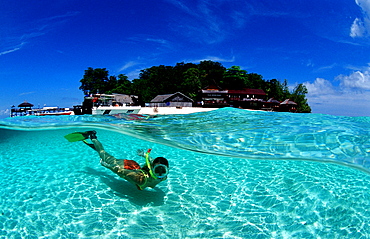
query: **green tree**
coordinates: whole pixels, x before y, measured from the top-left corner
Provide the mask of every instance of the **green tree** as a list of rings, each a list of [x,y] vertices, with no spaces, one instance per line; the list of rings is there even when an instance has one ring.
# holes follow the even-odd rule
[[[190,68],[184,72],[183,75],[184,80],[183,81],[181,85],[181,92],[187,95],[193,99],[194,100],[195,100],[199,90],[201,89],[200,72],[197,68]]]
[[[241,70],[240,66],[233,66],[229,68],[224,72],[223,78],[220,83],[220,86],[226,89],[241,89],[245,88],[248,81],[248,75],[246,70]]]
[[[298,84],[293,90],[290,96],[290,99],[297,103],[297,111],[301,113],[310,113],[311,111],[311,109],[307,102],[306,95],[309,92],[304,84]]]
[[[173,80],[177,82],[175,83],[179,86],[181,86],[181,84],[184,80],[184,73],[191,68],[197,68],[197,65],[193,63],[188,63],[180,62],[182,63],[177,63],[173,68]]]
[[[133,88],[134,93],[140,96],[142,101],[146,102],[150,102],[156,95],[163,94],[173,93],[177,91],[178,87],[173,77],[173,66],[168,66],[161,65],[159,66],[155,66],[142,70],[141,71],[139,79],[133,80]]]
[[[282,82],[282,87],[283,97],[284,99],[289,98],[290,98],[290,93],[288,85],[288,80],[286,79],[285,78],[283,84]]]
[[[261,75],[254,73],[250,73],[249,72],[248,77],[245,82],[245,86],[246,88],[257,89],[261,89],[265,90],[266,83],[263,79],[262,75]]]
[[[127,76],[123,74],[119,74],[118,76],[118,80],[114,77],[115,79],[115,83],[114,80],[112,80],[112,84],[114,81],[114,84],[112,88],[109,93],[127,94],[129,95],[133,93],[131,93],[131,88],[132,84],[131,81],[129,81]]]
[[[274,98],[277,100],[282,101],[289,98],[297,103],[299,112],[312,112],[306,100],[307,88],[302,84],[297,85],[292,92],[289,91],[287,79],[282,82],[275,79],[266,82],[261,75],[254,73],[249,73],[238,66],[233,66],[227,69],[219,62],[207,61],[202,61],[198,64],[181,62],[176,64],[175,67],[160,65],[141,70],[139,78],[129,82],[127,75],[121,74],[117,76],[109,76],[108,71],[104,68],[98,68],[94,69],[90,67],[86,70],[82,80],[80,80],[81,84],[80,88],[85,94],[92,93],[111,93],[132,94],[140,96],[141,103],[150,102],[156,95],[174,93],[179,91],[189,96],[195,100],[199,90],[209,85],[217,85],[227,89],[242,89],[246,88],[263,89],[266,93],[268,98]]]
[[[107,94],[111,94],[114,88],[115,89],[117,85],[117,77],[115,76],[109,76],[107,81],[104,86],[105,86],[104,91],[103,93]]]
[[[223,78],[224,73],[226,69],[227,68],[223,67],[221,63],[208,60],[206,61],[201,61],[198,66],[198,68],[201,74],[201,79],[200,77],[202,88],[213,84],[219,85]]]
[[[105,68],[98,68],[94,69],[90,67],[85,71],[84,78],[80,80],[81,84],[82,85],[78,88],[81,90],[86,94],[93,93],[93,94],[98,93],[105,93],[105,92],[108,88],[107,86],[109,85],[108,72]]]
[[[276,79],[272,79],[266,83],[266,87],[265,91],[267,95],[267,98],[273,98],[279,101],[282,101],[286,99],[289,92],[289,91],[286,84],[288,83],[285,80],[284,85],[279,81]]]

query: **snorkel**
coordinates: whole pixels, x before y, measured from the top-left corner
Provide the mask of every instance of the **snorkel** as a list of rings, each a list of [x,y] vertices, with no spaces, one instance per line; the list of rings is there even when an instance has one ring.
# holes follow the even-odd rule
[[[146,163],[149,170],[149,172],[152,178],[153,177],[154,179],[158,179],[157,178],[153,172],[150,162],[149,155],[151,153],[151,149],[148,149],[148,150],[145,155]]]
[[[152,178],[157,179],[162,179],[166,177],[168,173],[167,169],[168,170],[166,165],[162,164],[155,165],[153,169],[152,166],[150,162],[150,159],[149,154],[151,153],[151,149],[147,149],[149,150],[145,153],[146,164],[149,170],[149,173]],[[158,167],[165,167],[166,169],[166,172],[164,176],[158,176],[154,173],[154,169]]]

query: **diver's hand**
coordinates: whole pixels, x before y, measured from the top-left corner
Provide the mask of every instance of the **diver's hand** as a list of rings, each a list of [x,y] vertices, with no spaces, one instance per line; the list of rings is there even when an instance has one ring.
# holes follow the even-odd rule
[[[145,151],[141,149],[138,149],[137,151],[137,155],[140,156],[144,157],[145,155]]]

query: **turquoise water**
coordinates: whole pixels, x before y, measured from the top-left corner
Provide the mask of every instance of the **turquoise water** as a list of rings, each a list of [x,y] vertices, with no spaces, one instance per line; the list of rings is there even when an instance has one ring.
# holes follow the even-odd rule
[[[370,238],[370,230],[370,117],[342,117],[314,114],[296,114],[248,111],[226,108],[210,112],[187,115],[144,117],[121,115],[116,117],[100,116],[19,117],[0,120],[0,238],[262,238]],[[99,164],[99,156],[81,142],[69,143],[63,136],[73,131],[96,130],[107,151],[118,158],[134,159],[142,164],[143,159],[136,155],[136,150],[152,148],[152,155],[166,157],[170,163],[170,173],[167,181],[161,183],[155,188],[141,191]]]

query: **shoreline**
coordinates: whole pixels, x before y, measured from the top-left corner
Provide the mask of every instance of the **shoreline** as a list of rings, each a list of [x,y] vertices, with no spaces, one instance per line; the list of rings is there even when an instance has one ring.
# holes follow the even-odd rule
[[[113,109],[106,109],[110,112],[106,115],[111,115],[121,113],[133,114],[154,115],[180,115],[196,113],[203,112],[207,112],[214,111],[220,108],[214,108],[192,107],[138,107],[137,112],[131,112],[130,106],[122,108],[125,108],[125,112],[120,112],[119,113],[121,107],[113,107]],[[79,114],[75,114],[74,110],[70,108],[66,108],[48,107],[48,109],[44,108],[38,109],[16,110],[12,111],[10,117],[25,116],[32,115],[36,116],[57,115],[81,115]],[[105,115],[101,112],[93,115]],[[249,108],[244,110],[250,110]],[[118,112],[115,112],[116,109]]]
[[[219,109],[217,108],[211,108],[191,107],[146,107],[142,107],[139,112],[139,114],[156,115],[160,115],[179,114],[188,114],[202,112],[207,112]]]

